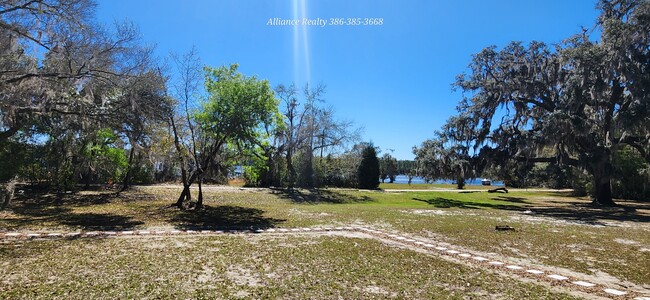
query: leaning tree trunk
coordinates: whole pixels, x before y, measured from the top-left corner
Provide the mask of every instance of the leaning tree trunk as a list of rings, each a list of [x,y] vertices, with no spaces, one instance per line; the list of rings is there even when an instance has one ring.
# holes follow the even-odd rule
[[[189,201],[187,202],[191,201],[190,186],[190,184],[186,184],[184,181],[183,185],[183,189],[177,201],[174,206],[178,207],[179,208],[183,208],[183,204],[186,199]]]
[[[594,181],[593,203],[603,206],[614,206],[616,205],[612,198],[611,179],[612,168],[611,157],[608,152],[604,152],[597,157],[591,167]]]
[[[14,195],[16,183],[17,183],[17,176],[15,176],[6,184],[2,192],[2,196],[4,196],[3,203],[1,209],[3,209],[7,208],[11,205],[11,201]]]

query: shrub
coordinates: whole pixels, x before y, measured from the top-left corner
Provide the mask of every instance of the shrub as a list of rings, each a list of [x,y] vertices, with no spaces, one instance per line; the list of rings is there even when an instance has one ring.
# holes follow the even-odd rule
[[[361,162],[359,166],[357,175],[359,188],[364,189],[376,189],[379,185],[379,180],[380,172],[379,161],[377,157],[376,151],[373,145],[366,145],[362,151],[362,157]]]

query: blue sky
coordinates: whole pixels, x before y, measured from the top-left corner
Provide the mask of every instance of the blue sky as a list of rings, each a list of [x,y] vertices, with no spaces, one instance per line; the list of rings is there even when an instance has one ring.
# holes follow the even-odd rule
[[[476,0],[384,1],[323,0],[319,1],[296,0],[280,1],[241,0],[100,0],[97,10],[98,21],[105,23],[128,20],[139,26],[143,43],[156,45],[156,54],[163,59],[172,51],[183,53],[196,46],[204,64],[215,66],[238,63],[242,73],[269,80],[272,85],[296,83],[302,86],[305,82],[326,84],[328,90],[324,98],[336,111],[339,118],[353,121],[364,129],[363,140],[372,142],[383,150],[394,149],[393,155],[399,159],[414,159],[410,149],[433,135],[455,111],[460,95],[451,91],[451,85],[457,75],[465,71],[472,54],[490,45],[503,46],[513,40],[526,42],[537,40],[552,44],[580,31],[581,26],[592,28],[598,14],[594,1],[580,0],[480,1]],[[266,24],[270,18],[291,19],[304,16],[310,19],[351,18],[383,18],[383,26],[270,26]]]

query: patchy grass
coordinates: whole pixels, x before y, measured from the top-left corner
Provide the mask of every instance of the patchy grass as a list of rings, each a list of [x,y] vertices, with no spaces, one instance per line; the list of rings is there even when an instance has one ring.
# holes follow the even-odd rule
[[[180,187],[149,186],[136,188],[119,196],[110,193],[88,192],[69,195],[58,201],[55,196],[28,194],[16,200],[12,211],[0,213],[0,231],[40,231],[118,229],[220,227],[256,228],[363,224],[451,243],[468,249],[519,259],[528,263],[561,267],[598,276],[610,276],[650,287],[650,204],[620,201],[621,206],[613,208],[593,208],[587,199],[571,197],[566,193],[517,191],[506,194],[492,194],[474,191],[462,192],[395,192],[340,190],[298,190],[294,191],[254,189],[206,188],[205,195],[208,208],[200,211],[183,211],[169,207],[181,191]],[[36,255],[47,245],[53,245],[61,258],[83,256],[65,245],[76,245],[82,248],[103,245],[112,253],[115,244],[132,250],[134,256],[145,255],[139,242],[107,239],[99,241],[64,241],[4,242],[0,262],[2,266],[12,265],[18,257]],[[144,296],[153,283],[144,274],[149,271],[143,270],[134,273],[127,271],[114,279],[119,288],[136,291],[116,298],[129,298]],[[251,298],[289,296],[303,299],[301,292],[285,286],[264,287],[270,295],[254,289],[246,291]],[[350,286],[332,283],[322,291],[322,298],[366,298],[362,292],[342,291]],[[119,278],[140,276],[146,283],[131,287],[117,282]],[[242,260],[260,256],[254,250],[237,252],[231,259]],[[368,258],[371,252],[356,253],[356,258],[346,262],[352,268],[365,264],[359,257]],[[427,294],[418,294],[412,290],[403,294],[388,288],[402,298],[427,298]],[[276,248],[260,240],[257,247],[266,247],[265,255],[275,257]],[[326,256],[327,260],[351,254],[341,250],[331,250]],[[496,232],[495,225],[509,225],[516,228],[516,232]],[[200,298],[201,292],[188,291],[179,294],[169,293],[180,297]],[[521,298],[519,287],[507,287],[503,293],[517,295],[509,298]],[[193,254],[169,255],[178,261],[193,261]],[[350,246],[359,241],[338,238],[330,243]],[[290,257],[284,268],[310,269],[290,262],[296,258]],[[458,294],[435,290],[437,298],[453,297]],[[395,267],[377,262],[368,267],[388,270]],[[26,269],[14,269],[14,276],[26,276]],[[127,268],[127,261],[118,261],[115,267]],[[383,281],[382,276],[372,279],[369,274],[367,281]],[[302,272],[304,278],[311,278],[310,272]],[[218,288],[219,293],[229,293],[226,288]],[[459,289],[458,293],[472,293],[466,289]],[[314,274],[326,276],[313,267]],[[175,287],[182,283],[164,283]],[[389,297],[381,292],[376,297]],[[304,263],[311,268],[315,262]],[[160,276],[172,276],[161,271]],[[54,257],[51,268],[56,268]],[[240,247],[237,241],[233,247]],[[178,277],[180,281],[190,280]],[[303,290],[310,290],[303,284]],[[35,270],[42,266],[34,265]]]
[[[354,299],[367,298],[440,299],[483,298],[504,299],[574,299],[568,295],[550,292],[544,287],[499,276],[478,268],[457,265],[432,256],[420,254],[410,250],[391,247],[374,240],[352,237],[330,236],[259,236],[226,235],[215,237],[178,237],[124,238],[38,241],[25,241],[0,244],[0,278],[4,278],[0,290],[0,298],[62,299],[131,298],[234,298],[257,299],[281,298],[296,299]]]

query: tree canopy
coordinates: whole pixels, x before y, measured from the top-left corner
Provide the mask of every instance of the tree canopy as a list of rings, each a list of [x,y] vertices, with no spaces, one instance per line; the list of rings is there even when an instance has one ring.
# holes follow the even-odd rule
[[[198,130],[192,134],[193,144],[198,146],[195,151],[194,160],[189,173],[184,180],[184,188],[177,202],[177,206],[182,206],[185,200],[191,200],[189,187],[198,179],[200,184],[203,175],[220,162],[226,160],[228,154],[233,153],[227,150],[234,148],[239,152],[256,147],[266,139],[264,128],[281,121],[278,109],[278,102],[267,80],[260,80],[253,76],[245,76],[237,71],[238,65],[234,64],[227,67],[223,66],[218,68],[205,67],[205,89],[208,97],[202,102],[199,110],[190,117]],[[202,198],[200,193],[198,207],[202,206]]]
[[[513,42],[499,50],[495,46],[489,47],[473,56],[468,72],[459,76],[454,86],[462,91],[464,96],[457,109],[463,124],[473,129],[474,147],[485,154],[491,153],[493,162],[512,160],[523,162],[549,162],[569,165],[585,170],[593,177],[595,203],[612,206],[611,181],[613,152],[625,145],[632,147],[649,161],[650,137],[650,46],[650,2],[639,0],[600,1],[598,6],[601,11],[596,31],[587,30],[551,47],[541,42],[532,42],[526,45],[520,42]],[[591,39],[590,32],[600,32],[600,40]]]

